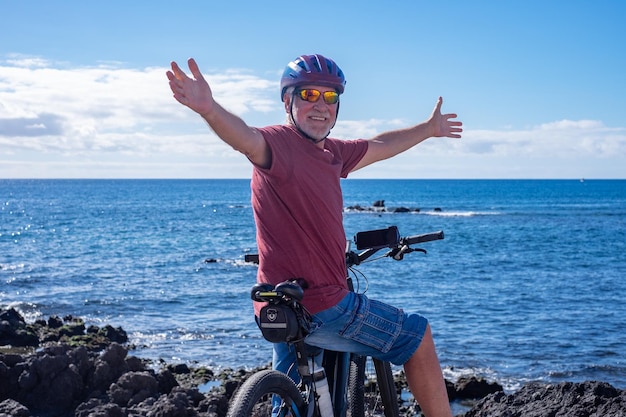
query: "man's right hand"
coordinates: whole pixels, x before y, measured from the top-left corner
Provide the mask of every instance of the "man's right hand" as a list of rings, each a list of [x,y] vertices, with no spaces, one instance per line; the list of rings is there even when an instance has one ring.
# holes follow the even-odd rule
[[[239,117],[227,111],[214,100],[211,90],[199,69],[194,59],[190,57],[188,64],[193,78],[188,77],[175,62],[170,63],[172,70],[166,72],[170,87],[176,100],[201,115],[213,130],[224,142],[245,155],[254,164],[263,168],[268,168],[271,164],[271,151],[262,134],[256,129],[251,128]]]
[[[171,63],[172,70],[165,72],[169,80],[169,85],[175,99],[182,104],[188,107],[200,115],[207,115],[214,110],[215,104],[210,87],[201,73],[197,64],[193,58],[188,59],[188,65],[193,78],[188,77],[180,68],[176,62]]]

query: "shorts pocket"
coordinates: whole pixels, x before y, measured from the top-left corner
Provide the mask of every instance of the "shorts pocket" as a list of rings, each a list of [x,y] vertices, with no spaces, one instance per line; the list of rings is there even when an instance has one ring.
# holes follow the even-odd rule
[[[377,350],[383,353],[387,353],[393,346],[402,329],[404,317],[403,311],[390,305],[375,300],[371,300],[364,296],[359,296],[359,304],[356,313],[340,333],[341,336],[345,337]]]

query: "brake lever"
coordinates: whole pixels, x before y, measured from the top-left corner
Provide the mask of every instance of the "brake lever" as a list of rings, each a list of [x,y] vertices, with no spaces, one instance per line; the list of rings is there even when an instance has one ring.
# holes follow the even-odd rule
[[[386,255],[386,256],[391,257],[395,260],[399,261],[403,259],[404,255],[415,251],[420,252],[425,254],[428,252],[424,249],[420,248],[412,248],[407,245],[402,245],[401,247],[397,247],[389,251]]]

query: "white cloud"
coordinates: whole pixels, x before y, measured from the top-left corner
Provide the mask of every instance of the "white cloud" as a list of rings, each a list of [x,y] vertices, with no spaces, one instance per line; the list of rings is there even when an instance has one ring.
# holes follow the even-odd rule
[[[539,157],[552,156],[558,158],[581,156],[587,156],[591,158],[602,158],[623,157],[626,153],[626,128],[611,128],[604,126],[601,121],[587,120],[574,121],[570,120],[555,121],[527,129],[498,131],[484,130],[471,130],[465,133],[463,140],[456,150],[482,154],[487,153],[496,156],[534,156]]]
[[[245,158],[220,141],[197,115],[174,101],[168,86],[164,67],[139,69],[125,68],[118,63],[106,63],[93,67],[75,68],[63,63],[53,63],[43,59],[14,56],[0,63],[0,177],[217,177],[249,177],[250,167]],[[443,138],[431,139],[400,156],[360,172],[360,176],[423,177],[555,177],[576,175],[576,165],[581,165],[591,172],[588,177],[625,177],[626,173],[618,171],[626,162],[626,127],[611,128],[596,120],[558,120],[522,129],[476,130],[466,127],[462,140]],[[217,99],[226,108],[244,117],[251,125],[271,124],[284,120],[282,104],[278,99],[275,73],[266,79],[241,70],[205,74]],[[366,120],[340,120],[332,131],[332,136],[348,139],[371,137],[386,130],[409,126],[413,121],[372,119]]]
[[[344,139],[348,139],[369,138],[388,130],[396,129],[408,126],[408,123],[396,119],[392,120],[368,119],[370,120],[338,120],[335,127],[333,128],[331,136]]]
[[[4,65],[0,64],[0,139],[6,152],[8,147],[35,149],[42,152],[63,150],[69,152],[130,150],[135,147],[141,153],[146,152],[146,141],[151,142],[156,146],[155,152],[161,152],[164,147],[173,150],[162,142],[164,136],[176,134],[183,136],[195,129],[207,130],[196,115],[176,102],[172,97],[165,74],[166,68],[129,69],[111,66],[80,68],[56,68],[42,60],[29,59],[18,62],[14,60]],[[272,110],[270,93],[274,92],[272,82],[248,75],[231,72],[206,77],[215,82],[215,93],[226,107],[241,115],[247,112],[266,112]]]

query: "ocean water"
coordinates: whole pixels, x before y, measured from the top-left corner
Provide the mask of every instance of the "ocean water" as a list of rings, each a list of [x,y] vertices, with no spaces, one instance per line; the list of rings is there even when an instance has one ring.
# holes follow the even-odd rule
[[[345,206],[367,206],[382,198],[388,207],[406,207],[420,211],[397,213],[346,210],[343,217],[348,240],[358,231],[397,225],[404,236],[443,229],[445,240],[424,244],[427,254],[413,253],[400,262],[384,258],[360,266],[359,288],[374,297],[423,314],[430,319],[445,376],[476,375],[500,382],[510,391],[529,381],[568,381],[601,380],[626,389],[626,180],[348,180],[342,182]],[[83,317],[88,324],[123,326],[136,348],[135,356],[214,367],[253,367],[270,362],[270,348],[254,325],[249,290],[255,279],[256,265],[244,263],[244,254],[256,252],[248,180],[0,180],[0,307],[16,307],[29,321],[54,315]]]

